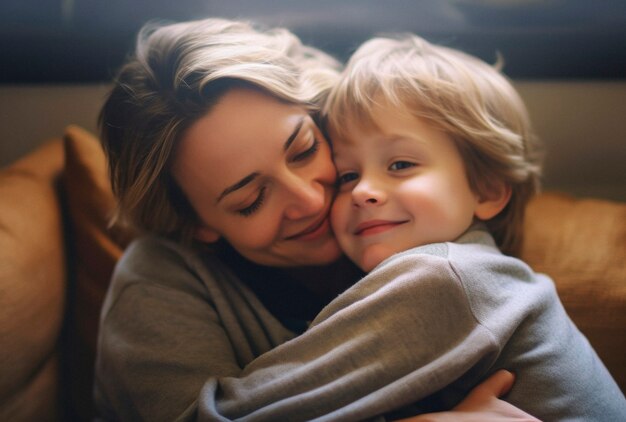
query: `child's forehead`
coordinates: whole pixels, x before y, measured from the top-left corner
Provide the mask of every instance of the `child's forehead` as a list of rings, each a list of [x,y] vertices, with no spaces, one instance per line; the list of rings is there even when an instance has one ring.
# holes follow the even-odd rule
[[[389,102],[381,102],[370,107],[351,111],[345,113],[341,127],[336,129],[336,133],[364,132],[379,132],[389,126],[389,122],[398,121],[413,121],[430,116],[430,113],[426,113],[424,107],[412,107],[408,105]]]
[[[376,134],[381,132],[379,125],[369,116],[348,116],[341,121],[341,124],[337,124],[333,127],[330,128],[329,133],[331,140],[334,144],[351,145],[357,143],[360,137],[364,135]]]
[[[351,143],[359,140],[354,138],[364,134],[381,134],[385,125],[385,116],[390,115],[401,116],[407,118],[415,118],[403,105],[393,103],[387,100],[379,99],[381,100],[364,105],[356,105],[344,110],[341,114],[341,118],[335,118],[332,126],[329,131],[332,137],[336,138],[342,142]]]

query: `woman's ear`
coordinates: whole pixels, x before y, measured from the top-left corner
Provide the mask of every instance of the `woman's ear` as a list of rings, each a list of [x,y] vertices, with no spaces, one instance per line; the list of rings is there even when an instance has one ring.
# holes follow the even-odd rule
[[[217,241],[220,237],[219,233],[210,228],[206,226],[201,226],[195,230],[194,237],[198,240],[202,242],[209,243],[213,243]]]
[[[508,203],[511,197],[512,191],[510,185],[503,182],[499,182],[492,185],[488,194],[484,195],[480,198],[474,214],[480,220],[485,221],[494,217],[502,211]]]

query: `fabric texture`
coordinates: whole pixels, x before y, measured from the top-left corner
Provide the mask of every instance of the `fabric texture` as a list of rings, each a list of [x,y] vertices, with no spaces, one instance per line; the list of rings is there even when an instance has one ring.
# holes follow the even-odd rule
[[[117,266],[102,312],[96,368],[96,402],[103,420],[140,420],[163,421],[192,418],[196,413],[198,393],[211,377],[237,376],[245,366],[258,356],[294,337],[294,333],[286,329],[259,301],[249,288],[236,278],[231,271],[213,256],[201,256],[196,251],[157,237],[142,237],[131,244]]]
[[[217,261],[204,261],[194,252],[153,237],[134,243],[118,267],[103,311],[97,376],[98,398],[106,418],[162,420],[200,416],[200,420],[367,420],[404,406],[421,411],[447,409],[462,399],[475,384],[496,370],[504,367],[518,373],[509,401],[543,420],[618,420],[626,416],[626,400],[585,339],[570,322],[559,301],[550,278],[535,274],[521,261],[501,255],[485,231],[468,232],[457,244],[432,245],[395,255],[333,301],[318,316],[307,333],[295,338],[269,313],[248,289]],[[166,387],[154,381],[169,380]],[[194,392],[203,388],[196,402]]]
[[[59,348],[58,340],[61,330],[65,300],[66,278],[66,258],[63,246],[62,218],[56,182],[63,165],[62,143],[57,140],[45,143],[31,153],[0,171],[0,395],[0,420],[40,420],[44,417],[53,418],[60,414],[58,377],[59,373]]]
[[[559,296],[575,324],[589,339],[622,390],[626,390],[626,204],[602,199],[576,198],[561,193],[547,192],[537,197],[528,205],[524,232],[525,238],[521,258],[537,271],[548,273],[555,282]]]
[[[62,178],[62,184],[66,198],[70,235],[73,241],[68,250],[70,257],[72,280],[72,287],[69,294],[68,319],[73,335],[68,337],[68,348],[72,360],[69,391],[73,403],[78,404],[74,410],[82,419],[87,420],[94,416],[94,409],[89,405],[92,401],[93,370],[100,310],[107,290],[114,267],[132,235],[110,226],[110,219],[116,204],[107,175],[106,158],[97,138],[87,131],[77,126],[67,126],[64,139],[65,167]]]

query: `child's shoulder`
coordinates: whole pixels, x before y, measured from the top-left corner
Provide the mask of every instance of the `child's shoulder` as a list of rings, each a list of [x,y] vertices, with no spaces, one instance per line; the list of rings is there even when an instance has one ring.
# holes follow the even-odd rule
[[[536,283],[538,279],[543,283],[552,284],[548,277],[535,273],[532,268],[520,259],[503,254],[497,246],[494,239],[484,225],[474,225],[454,242],[446,242],[434,243],[413,248],[395,255],[389,263],[404,261],[417,265],[428,262],[429,265],[437,265],[450,268],[462,282],[489,280],[492,286],[504,283]]]
[[[439,257],[451,261],[466,260],[469,256],[479,260],[485,260],[500,256],[504,256],[498,248],[493,237],[484,225],[477,224],[473,226],[457,239],[455,241],[432,243],[415,247],[397,254],[395,257],[409,257],[430,256]]]

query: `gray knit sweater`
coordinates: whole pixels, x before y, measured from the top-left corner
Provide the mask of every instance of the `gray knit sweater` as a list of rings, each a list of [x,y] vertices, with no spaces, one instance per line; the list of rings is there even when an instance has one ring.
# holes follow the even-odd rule
[[[568,318],[549,278],[533,273],[522,261],[500,254],[487,232],[473,229],[456,242],[423,246],[391,257],[323,309],[306,333],[297,337],[272,316],[250,289],[218,260],[159,238],[143,238],[132,244],[117,267],[102,313],[96,374],[96,400],[103,419],[167,421],[178,419],[273,421],[351,421],[371,419],[397,409],[421,411],[451,408],[486,376],[503,367],[516,373],[517,381],[506,400],[543,420],[626,420],[626,400],[589,344]]]

